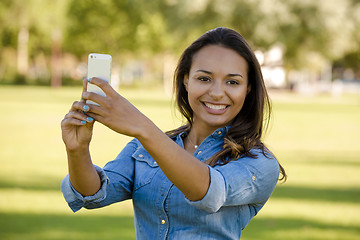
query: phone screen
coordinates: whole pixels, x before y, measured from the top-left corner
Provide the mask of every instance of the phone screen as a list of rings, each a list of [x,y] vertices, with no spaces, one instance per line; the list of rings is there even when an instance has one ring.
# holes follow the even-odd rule
[[[104,54],[90,53],[88,57],[88,71],[87,78],[97,77],[109,83],[110,83],[111,75],[111,67],[112,59],[111,55]],[[97,86],[90,83],[88,83],[87,87],[87,91],[96,93],[103,96],[106,96],[104,92],[98,87]],[[91,101],[87,101],[87,103],[93,104],[97,104]]]

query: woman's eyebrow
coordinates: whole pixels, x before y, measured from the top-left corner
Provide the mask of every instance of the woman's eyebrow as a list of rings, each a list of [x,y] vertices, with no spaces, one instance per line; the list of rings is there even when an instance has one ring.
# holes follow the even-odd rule
[[[228,77],[234,77],[238,76],[239,77],[244,78],[243,75],[237,73],[235,74],[227,74]],[[214,74],[212,72],[205,70],[200,69],[195,72],[202,72],[210,75]]]
[[[236,77],[237,76],[242,78],[244,77],[240,74],[229,74],[226,76],[232,77]]]
[[[195,72],[202,72],[210,75],[213,74],[212,72],[200,69]]]

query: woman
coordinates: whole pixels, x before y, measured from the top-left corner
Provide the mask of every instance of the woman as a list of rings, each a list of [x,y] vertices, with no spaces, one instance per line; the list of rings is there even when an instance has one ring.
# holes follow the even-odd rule
[[[83,207],[88,208],[97,208],[131,198],[134,206],[136,235],[138,239],[239,239],[242,230],[263,206],[271,194],[278,180],[280,170],[284,179],[285,172],[271,153],[261,141],[265,107],[270,115],[270,105],[259,65],[253,52],[244,39],[235,31],[225,28],[217,28],[207,32],[186,49],[180,59],[175,75],[176,100],[180,111],[188,121],[186,125],[165,134],[150,120],[102,80],[94,78],[89,81],[102,88],[107,97],[84,91],[82,95],[82,101],[75,102],[62,122],[62,134],[68,155],[69,175],[64,178],[61,187],[65,198],[72,210],[76,211]],[[115,160],[108,163],[103,169],[92,164],[89,149],[94,121],[100,122],[118,133],[134,137],[132,141],[122,150]],[[92,100],[101,106],[86,105],[85,100]]]

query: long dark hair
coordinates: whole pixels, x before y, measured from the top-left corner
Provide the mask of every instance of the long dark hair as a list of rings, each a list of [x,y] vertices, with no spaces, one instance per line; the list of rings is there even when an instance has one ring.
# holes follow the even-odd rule
[[[248,65],[248,84],[250,90],[246,97],[242,109],[234,119],[224,139],[223,149],[218,152],[206,161],[211,167],[217,164],[225,164],[242,156],[257,157],[249,151],[254,148],[261,149],[265,155],[268,154],[274,156],[265,146],[261,140],[264,128],[266,130],[269,123],[271,112],[271,104],[264,82],[260,66],[254,53],[249,45],[243,37],[236,31],[226,28],[221,27],[209,31],[204,34],[189,46],[183,53],[179,60],[174,77],[174,90],[176,97],[175,101],[180,112],[187,120],[187,124],[177,129],[167,132],[168,136],[173,136],[181,132],[190,130],[193,122],[193,111],[188,101],[188,93],[184,85],[184,77],[189,74],[192,63],[192,59],[195,53],[205,46],[210,45],[217,45],[234,50],[246,60]],[[287,177],[284,169],[279,163],[281,174],[280,180],[285,181]]]

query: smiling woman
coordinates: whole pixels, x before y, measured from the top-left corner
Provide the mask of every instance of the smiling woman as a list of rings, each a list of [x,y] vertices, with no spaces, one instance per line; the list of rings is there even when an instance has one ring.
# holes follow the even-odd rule
[[[210,134],[218,128],[229,125],[242,108],[248,89],[247,71],[248,67],[246,60],[234,50],[216,45],[210,45],[202,48],[193,56],[192,66],[189,73],[184,80],[184,84],[188,93],[188,98],[190,106],[194,113],[192,125],[194,129],[202,129],[204,136],[201,137],[201,133],[196,134],[198,139],[195,139],[195,134],[187,137],[192,139],[192,143],[200,144],[206,136]]]
[[[259,65],[253,52],[241,35],[231,29],[219,28],[207,32],[186,49],[181,57],[175,73],[175,85],[177,104],[181,112],[188,121],[186,125],[165,134],[148,118],[101,79],[95,78],[87,80],[102,89],[107,96],[103,96],[86,91],[86,79],[81,101],[74,102],[69,112],[62,121],[62,136],[66,147],[70,174],[64,178],[61,187],[65,198],[72,210],[76,211],[82,208],[97,208],[132,198],[134,208],[136,236],[140,239],[239,239],[242,230],[266,203],[277,183],[280,170],[286,176],[284,171],[273,155],[264,145],[261,140],[263,130],[264,108],[270,106]],[[115,160],[110,162],[103,168],[93,165],[89,150],[95,120],[115,131],[134,138],[119,154]],[[90,100],[100,105],[85,104],[85,100]]]

